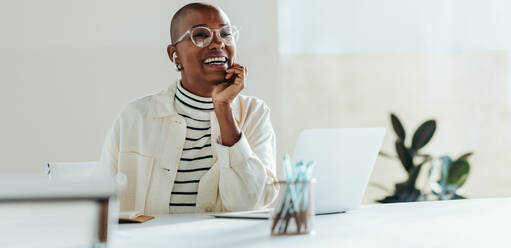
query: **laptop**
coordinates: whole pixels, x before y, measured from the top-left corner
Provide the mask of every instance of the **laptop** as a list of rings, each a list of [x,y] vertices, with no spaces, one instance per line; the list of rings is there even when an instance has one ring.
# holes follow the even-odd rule
[[[355,209],[360,205],[385,134],[385,128],[336,128],[334,129],[307,129],[302,131],[299,136],[292,155],[292,162],[302,161],[306,162],[314,160],[316,165],[312,176],[317,179],[314,187],[316,200],[315,205],[316,214],[327,214],[344,212]],[[271,209],[264,209],[255,211],[220,213],[213,216],[223,218],[241,218],[268,219]]]

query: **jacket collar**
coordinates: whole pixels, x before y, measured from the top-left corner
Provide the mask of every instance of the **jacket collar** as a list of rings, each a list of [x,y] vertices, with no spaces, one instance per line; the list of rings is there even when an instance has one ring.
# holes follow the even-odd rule
[[[163,90],[156,94],[151,97],[150,106],[150,112],[152,117],[158,118],[162,118],[175,115],[177,114],[174,105],[174,97],[177,87],[177,82],[172,82],[167,90]]]
[[[155,118],[162,118],[169,117],[177,115],[174,105],[174,97],[177,90],[177,86],[178,80],[172,82],[166,90],[163,90],[156,94],[151,97],[150,110],[151,116]],[[239,105],[239,97],[237,96],[233,101],[231,105],[233,113],[235,117],[238,121],[240,120]]]

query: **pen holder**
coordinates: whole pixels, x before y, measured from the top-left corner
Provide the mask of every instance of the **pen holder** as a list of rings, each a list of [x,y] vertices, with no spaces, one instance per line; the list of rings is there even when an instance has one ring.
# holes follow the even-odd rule
[[[302,181],[292,182],[280,181],[274,183],[280,185],[279,194],[277,198],[277,204],[271,214],[271,234],[275,236],[282,235],[286,235],[307,234],[312,232],[314,227],[315,209],[314,202],[314,193],[313,186],[315,182],[315,179],[307,181]]]

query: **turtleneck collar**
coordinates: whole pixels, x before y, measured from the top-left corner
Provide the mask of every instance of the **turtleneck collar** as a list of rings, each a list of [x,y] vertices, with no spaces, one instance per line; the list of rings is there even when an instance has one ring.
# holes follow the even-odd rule
[[[214,110],[214,108],[212,98],[201,97],[194,94],[188,91],[182,86],[181,81],[177,81],[177,89],[175,94],[176,102],[177,103],[178,102],[190,108],[203,111],[210,111]]]

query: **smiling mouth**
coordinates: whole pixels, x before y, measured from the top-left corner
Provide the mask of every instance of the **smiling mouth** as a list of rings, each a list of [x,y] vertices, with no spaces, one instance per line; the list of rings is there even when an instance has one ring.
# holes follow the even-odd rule
[[[212,58],[208,58],[202,62],[205,64],[210,65],[223,65],[227,62],[227,58],[225,57],[210,57]]]

